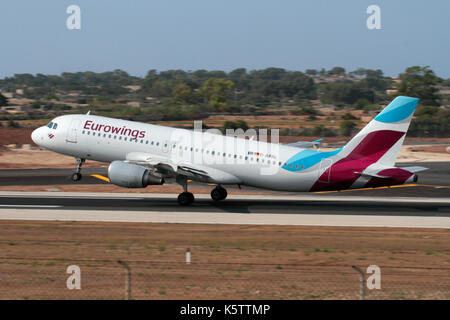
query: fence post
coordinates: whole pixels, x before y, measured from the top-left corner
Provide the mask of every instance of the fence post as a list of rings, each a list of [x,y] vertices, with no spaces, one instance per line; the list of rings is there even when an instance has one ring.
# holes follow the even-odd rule
[[[356,270],[360,275],[360,300],[364,300],[365,298],[365,275],[364,273],[359,266],[353,265],[352,268]]]
[[[120,260],[117,262],[125,268],[125,300],[131,300],[131,271],[129,265],[125,262]]]

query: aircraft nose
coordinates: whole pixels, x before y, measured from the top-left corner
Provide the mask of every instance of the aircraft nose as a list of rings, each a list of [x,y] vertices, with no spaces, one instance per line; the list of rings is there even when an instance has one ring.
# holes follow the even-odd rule
[[[34,143],[38,145],[40,144],[40,139],[41,141],[43,137],[42,136],[40,128],[35,129],[32,133],[31,136],[31,137]]]

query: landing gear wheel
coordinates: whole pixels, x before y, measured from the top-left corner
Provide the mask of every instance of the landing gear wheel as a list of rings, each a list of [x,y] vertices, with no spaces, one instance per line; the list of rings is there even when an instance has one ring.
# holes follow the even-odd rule
[[[73,181],[77,181],[81,180],[82,176],[82,174],[80,173],[73,173],[71,177],[71,178]]]
[[[82,176],[81,171],[82,166],[86,159],[76,158],[77,164],[76,172],[71,175],[71,180],[75,182],[81,180]]]
[[[184,192],[180,194],[179,194],[178,198],[178,202],[179,204],[184,206],[192,204],[194,201],[194,196],[192,193],[188,192]]]
[[[227,192],[225,188],[219,187],[215,187],[211,192],[211,198],[215,201],[219,201],[224,200],[227,196]]]

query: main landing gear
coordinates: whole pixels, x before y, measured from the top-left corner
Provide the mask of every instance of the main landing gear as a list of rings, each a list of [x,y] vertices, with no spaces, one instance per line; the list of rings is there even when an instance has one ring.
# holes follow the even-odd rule
[[[179,204],[185,206],[189,205],[193,203],[195,199],[193,194],[187,191],[187,179],[184,177],[177,177],[176,182],[181,185],[182,185],[184,192],[180,193],[177,200]]]
[[[75,182],[81,180],[82,176],[81,172],[81,168],[83,164],[85,161],[85,159],[77,158],[76,157],[77,162],[77,165],[76,172],[71,175],[71,180]]]
[[[184,191],[184,192],[180,193],[177,200],[179,204],[185,206],[189,205],[193,203],[195,199],[193,194],[189,192],[188,191],[188,186],[187,188],[188,183],[186,178],[181,176],[177,177],[176,182],[182,186]],[[226,199],[227,195],[227,193],[226,189],[219,185],[218,184],[211,192],[211,198],[215,201],[220,201]]]
[[[214,188],[211,192],[211,198],[215,201],[219,201],[223,200],[227,197],[227,193],[226,189],[219,185],[218,186]]]

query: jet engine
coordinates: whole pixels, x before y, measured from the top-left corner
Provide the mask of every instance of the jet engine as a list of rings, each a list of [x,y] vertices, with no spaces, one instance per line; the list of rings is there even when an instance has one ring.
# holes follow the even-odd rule
[[[164,184],[164,178],[155,176],[151,174],[149,170],[141,166],[121,161],[113,161],[110,165],[108,169],[108,175],[111,183],[122,187],[133,188],[144,188],[150,185],[160,185]]]

